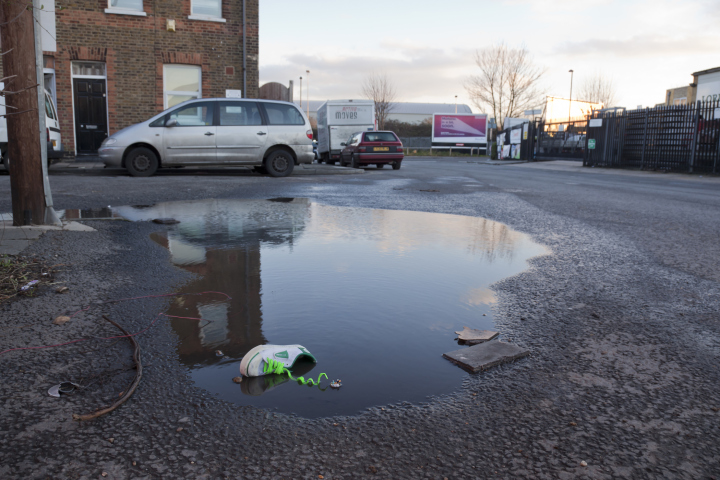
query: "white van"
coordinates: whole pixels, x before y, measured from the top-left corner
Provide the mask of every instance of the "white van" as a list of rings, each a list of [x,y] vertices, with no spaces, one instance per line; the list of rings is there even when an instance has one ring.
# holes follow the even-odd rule
[[[48,167],[52,162],[52,160],[62,158],[64,153],[62,148],[60,128],[56,108],[49,90],[44,90],[45,105],[44,105],[46,129],[47,147],[47,157]],[[9,167],[10,160],[8,156],[8,135],[6,117],[2,116],[0,119],[0,153],[2,156],[2,162],[7,171]],[[5,97],[0,95],[0,115],[5,115],[6,111],[5,104]],[[4,89],[4,84],[0,82],[0,90]]]

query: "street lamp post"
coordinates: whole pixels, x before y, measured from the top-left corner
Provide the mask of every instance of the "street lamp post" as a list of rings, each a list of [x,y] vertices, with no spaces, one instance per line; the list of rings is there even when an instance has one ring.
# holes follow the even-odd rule
[[[299,78],[300,81],[299,86],[300,95],[299,96],[300,102],[299,104],[301,109],[302,107],[302,81],[303,77],[301,75]]]
[[[572,91],[572,86],[573,80],[574,70],[570,69],[569,72],[571,75],[570,89],[569,106],[568,125],[568,130],[570,126],[569,121],[570,123],[571,113]]]
[[[310,71],[308,70],[306,70],[307,78],[306,86],[307,100],[307,116],[309,120],[309,77]]]
[[[455,114],[457,114],[457,97],[459,96],[455,95]]]

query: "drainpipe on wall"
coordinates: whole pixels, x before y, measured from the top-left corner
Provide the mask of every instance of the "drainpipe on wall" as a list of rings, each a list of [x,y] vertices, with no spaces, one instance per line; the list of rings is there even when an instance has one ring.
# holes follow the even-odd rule
[[[41,151],[41,159],[43,183],[43,187],[46,207],[43,222],[38,219],[34,219],[37,223],[48,225],[63,225],[54,209],[48,174],[48,164],[45,160],[47,156],[46,128],[45,117],[43,107],[45,104],[43,58],[42,41],[40,27],[41,23],[40,16],[42,9],[41,0],[33,0],[34,33],[37,88],[39,122],[38,126]],[[14,225],[21,225],[18,221]]]
[[[242,96],[247,99],[247,80],[246,57],[246,0],[243,0],[242,4],[243,26],[243,91]]]

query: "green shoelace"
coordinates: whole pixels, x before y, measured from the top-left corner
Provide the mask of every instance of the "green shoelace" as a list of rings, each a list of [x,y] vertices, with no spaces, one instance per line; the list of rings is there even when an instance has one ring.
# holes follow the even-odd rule
[[[317,383],[311,378],[307,380],[302,377],[294,378],[291,373],[284,365],[282,362],[270,358],[266,358],[266,361],[263,367],[263,374],[283,374],[287,373],[290,379],[297,381],[305,385],[309,385],[313,386],[318,385],[323,376],[327,379],[329,379],[325,373],[321,373],[318,377]]]

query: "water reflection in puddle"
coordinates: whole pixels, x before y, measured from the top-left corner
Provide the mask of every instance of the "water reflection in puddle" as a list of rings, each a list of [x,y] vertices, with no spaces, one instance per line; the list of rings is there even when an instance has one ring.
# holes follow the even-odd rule
[[[324,206],[303,199],[213,200],[159,204],[150,208],[116,207],[112,212],[133,221],[173,217],[181,222],[164,233],[152,234],[153,240],[169,250],[173,264],[198,275],[180,291],[220,291],[229,294],[232,300],[215,301],[200,297],[177,297],[168,314],[202,318],[209,321],[172,320],[172,326],[180,338],[179,353],[197,385],[229,401],[312,417],[354,414],[367,407],[403,401],[418,402],[429,396],[455,391],[467,374],[440,356],[457,348],[454,331],[466,326],[483,329],[493,328],[490,306],[496,301],[488,285],[527,269],[526,259],[546,251],[527,237],[499,223],[480,218],[427,213]],[[344,382],[340,390],[325,389],[327,380],[318,387],[302,386],[278,376],[244,379],[240,386],[230,380],[239,374],[239,360],[254,346],[267,343],[304,345],[318,360],[318,365],[306,365],[296,374],[317,377],[321,371]]]

